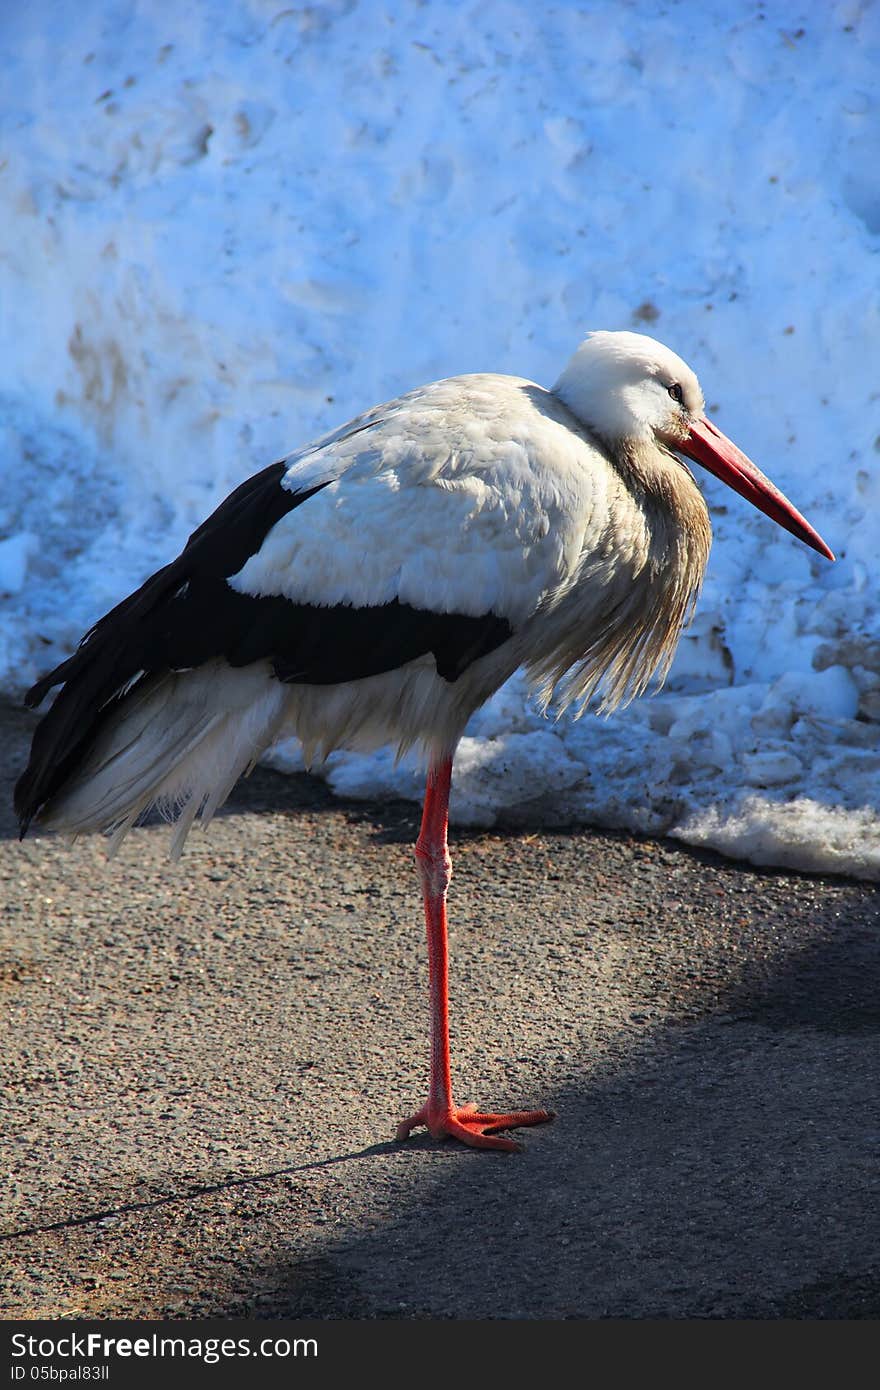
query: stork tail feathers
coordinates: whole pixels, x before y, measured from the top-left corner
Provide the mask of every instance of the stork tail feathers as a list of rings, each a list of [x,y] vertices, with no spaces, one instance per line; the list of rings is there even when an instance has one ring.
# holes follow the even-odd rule
[[[165,816],[178,819],[170,853],[177,859],[197,814],[207,823],[231,791],[236,780],[274,739],[284,709],[284,688],[273,677],[267,662],[235,670],[218,660],[194,671],[164,674],[147,680],[116,703],[87,746],[78,750],[63,782],[40,806],[26,800],[28,789],[19,784],[18,806],[24,826],[35,813],[46,827],[73,835],[102,830],[112,832],[109,850],[112,855],[138,818],[155,804]],[[47,717],[47,723],[60,708],[64,691]]]

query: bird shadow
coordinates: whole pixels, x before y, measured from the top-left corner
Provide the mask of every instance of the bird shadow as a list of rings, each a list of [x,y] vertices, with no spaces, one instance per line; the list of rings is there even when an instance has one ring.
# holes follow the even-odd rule
[[[395,1146],[390,1142],[375,1144],[304,1164],[287,1165],[238,1177],[231,1177],[211,1183],[196,1184],[151,1198],[142,1200],[111,1203],[53,1221],[33,1223],[0,1232],[0,1243],[27,1237],[83,1227],[130,1215],[150,1212],[166,1207],[189,1203],[206,1197],[254,1188],[281,1178],[329,1169],[339,1164],[391,1152]]]

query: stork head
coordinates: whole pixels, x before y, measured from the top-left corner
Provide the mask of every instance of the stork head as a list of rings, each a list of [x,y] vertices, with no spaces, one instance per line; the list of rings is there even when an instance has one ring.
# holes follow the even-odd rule
[[[696,375],[678,355],[650,337],[630,332],[595,331],[589,334],[570,360],[553,389],[574,414],[615,454],[652,444],[666,454],[674,452],[701,464],[783,527],[829,559],[835,559],[825,542],[767,477],[706,417],[703,395]]]

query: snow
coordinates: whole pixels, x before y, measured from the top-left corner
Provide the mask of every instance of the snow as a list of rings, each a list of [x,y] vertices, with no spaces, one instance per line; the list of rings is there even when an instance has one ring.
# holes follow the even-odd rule
[[[106,609],[177,550],[191,529],[243,477],[367,407],[434,378],[482,369],[553,382],[587,328],[633,328],[661,338],[696,368],[717,423],[771,475],[839,554],[832,567],[702,473],[716,537],[699,611],[663,693],[605,719],[541,719],[518,676],[476,715],[458,756],[453,815],[463,824],[588,822],[672,835],[762,864],[880,878],[876,808],[880,766],[880,627],[876,579],[880,501],[878,88],[880,10],[859,0],[799,5],[792,0],[632,0],[628,3],[328,3],[289,8],[262,0],[206,0],[183,7],[133,0],[31,0],[0,17],[2,196],[0,203],[0,603],[0,682],[16,697]],[[420,797],[420,773],[381,754],[369,759],[334,755],[325,773],[346,794]],[[274,761],[296,767],[296,750],[285,747]]]
[[[17,534],[0,541],[0,595],[9,595],[18,594],[23,588],[27,572],[28,562],[37,542],[31,532],[23,531]]]

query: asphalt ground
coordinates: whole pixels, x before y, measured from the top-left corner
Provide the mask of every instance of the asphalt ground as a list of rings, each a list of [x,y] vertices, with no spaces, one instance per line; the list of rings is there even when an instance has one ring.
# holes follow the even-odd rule
[[[494,1108],[554,1107],[556,1122],[524,1133],[522,1154],[479,1152],[421,1135],[393,1143],[395,1123],[425,1099],[427,1061],[426,961],[413,845],[419,816],[414,805],[339,802],[317,780],[259,770],[239,788],[207,835],[194,831],[180,866],[167,862],[167,826],[135,830],[112,863],[97,837],[70,844],[42,835],[17,843],[8,788],[24,761],[33,717],[10,707],[0,711],[4,787],[0,793],[0,995],[2,1007],[2,1316],[37,1318],[853,1318],[880,1317],[880,898],[869,884],[756,870],[673,844],[578,828],[453,833],[450,914],[455,1098]]]

